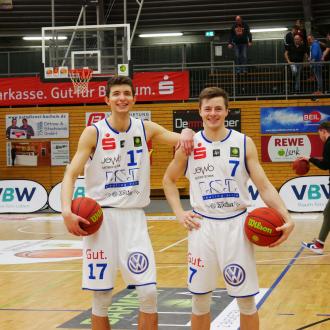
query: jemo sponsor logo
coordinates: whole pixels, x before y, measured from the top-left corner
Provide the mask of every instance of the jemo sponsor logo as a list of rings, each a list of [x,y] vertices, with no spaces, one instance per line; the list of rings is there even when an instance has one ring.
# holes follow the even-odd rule
[[[43,186],[36,182],[27,180],[0,180],[0,213],[30,213],[35,212],[41,209],[46,205],[47,201],[47,192]]]

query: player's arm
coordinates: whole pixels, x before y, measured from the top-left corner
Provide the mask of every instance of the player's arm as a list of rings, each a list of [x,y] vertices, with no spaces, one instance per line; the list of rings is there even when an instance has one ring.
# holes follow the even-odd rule
[[[176,151],[174,159],[171,162],[167,168],[163,178],[163,188],[168,202],[177,218],[181,224],[185,227],[190,230],[199,228],[200,224],[193,218],[200,218],[200,216],[191,211],[185,211],[182,207],[179,191],[176,185],[177,180],[183,175],[186,168],[187,162],[187,156],[183,150],[180,148]]]
[[[67,167],[64,176],[61,187],[61,201],[62,215],[64,219],[65,224],[69,232],[77,236],[85,235],[88,233],[83,230],[79,227],[79,222],[89,223],[88,221],[76,215],[71,212],[71,206],[72,198],[74,187],[75,182],[79,175],[79,174],[83,172],[84,166],[96,146],[97,134],[96,128],[93,126],[88,126],[83,132],[80,137],[78,144],[77,150],[71,162]]]
[[[279,231],[283,230],[283,234],[277,241],[270,245],[272,247],[280,244],[288,238],[294,227],[294,224],[287,210],[283,201],[275,188],[271,183],[265,173],[259,161],[256,147],[254,143],[251,138],[247,137],[247,149],[246,153],[247,161],[247,166],[250,173],[250,176],[253,182],[256,186],[259,192],[261,197],[267,206],[276,209],[282,216],[285,222],[286,223],[282,226],[275,229]]]
[[[195,132],[188,128],[182,130],[181,134],[167,130],[167,129],[156,123],[151,121],[144,121],[145,129],[146,129],[147,141],[151,140],[162,143],[174,146],[178,144],[183,147],[187,155],[191,153],[193,149],[193,137]]]

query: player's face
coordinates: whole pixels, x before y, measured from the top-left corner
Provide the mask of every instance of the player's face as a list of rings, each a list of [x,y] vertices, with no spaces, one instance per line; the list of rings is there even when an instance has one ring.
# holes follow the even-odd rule
[[[113,85],[110,90],[109,97],[105,98],[106,102],[111,108],[112,111],[119,112],[121,113],[130,111],[135,102],[135,98],[132,91],[131,87],[128,85]]]
[[[208,128],[215,129],[220,128],[225,125],[224,124],[225,119],[228,114],[228,110],[225,105],[224,98],[222,97],[215,97],[211,99],[206,99],[202,100],[200,111],[199,111],[203,121],[204,127],[204,128]]]
[[[324,129],[320,129],[319,132],[319,136],[322,142],[325,142],[327,139],[327,131]]]

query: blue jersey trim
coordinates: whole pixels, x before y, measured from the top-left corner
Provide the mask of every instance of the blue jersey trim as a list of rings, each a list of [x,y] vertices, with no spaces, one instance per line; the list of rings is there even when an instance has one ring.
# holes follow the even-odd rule
[[[91,125],[96,128],[97,134],[96,142],[95,149],[96,149],[98,144],[99,138],[99,131],[98,127],[94,124]],[[89,159],[90,158],[91,161],[93,159],[93,155],[90,155]]]
[[[212,141],[207,139],[205,135],[204,136],[204,131],[205,130],[201,131],[201,135],[204,140],[209,143],[212,143]]]
[[[116,129],[111,126],[107,119],[107,117],[105,120],[107,125],[111,131],[112,130],[115,134],[120,134],[120,132],[116,130]],[[130,120],[128,128],[125,132],[126,133],[129,131],[132,125],[132,121],[130,116]]]
[[[82,288],[83,290],[96,291],[109,291],[113,290],[113,286],[112,288],[98,289],[94,289],[83,287]]]
[[[247,159],[246,155],[247,151],[246,150],[247,144],[246,139],[246,135],[244,135],[244,162],[247,173],[250,174],[247,164]]]
[[[235,215],[223,218],[210,217],[202,214],[194,210],[192,211],[195,213],[200,215],[205,218],[213,220],[226,220],[234,218],[239,216],[243,214],[248,210],[246,209],[243,210],[243,211]]]
[[[146,143],[147,141],[146,135],[145,126],[142,119],[141,118],[141,122],[142,126],[145,139]]]
[[[188,289],[188,291],[192,293],[192,294],[199,295],[207,294],[213,292],[213,290],[205,292],[195,292]]]
[[[217,141],[212,141],[207,138],[206,137],[204,133],[204,131],[205,130],[201,131],[201,135],[204,140],[209,143],[212,143]],[[232,132],[231,128],[230,130],[229,128],[229,132],[226,137],[222,140],[219,142],[223,142],[225,141],[229,138]]]
[[[229,132],[227,136],[222,140],[220,141],[222,142],[226,141],[231,135],[232,133],[232,129],[229,129]]]
[[[230,297],[237,298],[242,298],[251,297],[256,295],[259,294],[259,291],[255,293],[249,295],[237,296],[230,295],[228,294]]]

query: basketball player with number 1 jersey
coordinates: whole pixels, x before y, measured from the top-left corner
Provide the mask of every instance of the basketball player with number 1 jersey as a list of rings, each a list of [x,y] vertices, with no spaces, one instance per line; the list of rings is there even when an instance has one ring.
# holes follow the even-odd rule
[[[138,295],[140,308],[138,324],[138,330],[153,330],[158,328],[157,307],[156,271],[154,254],[148,233],[146,219],[143,209],[150,201],[150,163],[147,142],[151,140],[174,146],[180,140],[188,154],[192,148],[193,132],[189,129],[184,131],[181,135],[167,130],[154,122],[148,121],[143,122],[130,116],[129,112],[135,102],[134,89],[131,79],[127,77],[114,77],[108,81],[106,102],[111,108],[111,116],[85,128],[80,138],[77,151],[66,171],[62,184],[61,198],[63,218],[69,232],[78,236],[83,236],[83,289],[93,290],[92,313],[92,330],[107,330],[111,329],[107,311],[112,301],[112,290],[115,283],[117,270],[119,269],[125,283],[130,286],[135,286]],[[104,215],[102,224],[98,231],[88,237],[78,224],[87,221],[71,212],[71,203],[74,182],[85,166],[86,196],[96,200],[102,207]]]
[[[201,92],[199,100],[199,112],[202,119],[204,129],[194,135],[194,151],[189,157],[180,149],[176,151],[174,158],[167,169],[163,180],[163,184],[166,197],[180,223],[189,230],[188,239],[188,287],[192,294],[192,330],[205,330],[210,328],[210,309],[212,292],[216,287],[218,275],[222,274],[226,284],[228,294],[236,298],[240,312],[240,319],[241,329],[259,330],[259,319],[254,297],[258,292],[258,281],[253,246],[244,234],[244,220],[247,214],[246,209],[249,204],[249,197],[247,181],[251,178],[267,206],[277,209],[287,222],[276,230],[283,230],[283,236],[271,245],[275,246],[286,240],[293,229],[294,225],[279,195],[265,174],[258,160],[256,148],[252,140],[243,134],[226,128],[224,124],[228,111],[228,94],[223,90],[216,87],[208,87]],[[184,173],[190,182],[190,200],[193,211],[188,211],[183,210],[180,200],[176,182]]]

